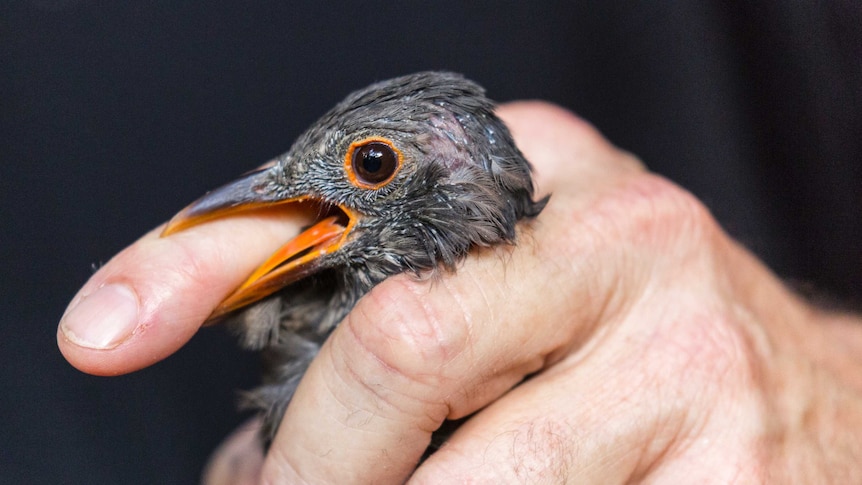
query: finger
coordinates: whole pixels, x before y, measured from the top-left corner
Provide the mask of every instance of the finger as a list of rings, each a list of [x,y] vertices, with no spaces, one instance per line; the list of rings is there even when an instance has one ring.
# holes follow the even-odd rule
[[[761,457],[750,450],[761,449],[764,431],[761,418],[763,402],[750,388],[751,363],[743,355],[744,339],[725,328],[720,316],[692,316],[674,290],[669,291],[677,297],[670,308],[645,301],[626,310],[612,335],[605,335],[600,346],[593,346],[572,353],[542,373],[531,378],[472,417],[410,477],[412,483],[730,483],[742,476],[761,475]],[[704,312],[705,300],[695,302],[698,311]],[[668,296],[652,293],[656,300],[668,301]]]
[[[628,483],[640,480],[657,458],[668,453],[683,440],[690,427],[683,413],[655,409],[670,401],[659,394],[671,392],[657,384],[655,376],[646,379],[644,357],[637,348],[620,348],[620,342],[633,346],[631,340],[617,338],[586,355],[571,356],[572,364],[561,363],[522,384],[472,417],[434,454],[411,476],[411,483],[463,483],[469,481],[480,483]],[[686,404],[680,400],[669,400],[681,409]]]
[[[644,167],[639,160],[615,147],[588,122],[557,106],[538,101],[518,101],[499,106],[496,113],[507,125],[521,150],[533,166],[535,182],[540,195],[563,193],[586,193],[595,192],[596,184],[607,184],[617,181],[615,175],[627,172],[642,172]]]
[[[254,419],[241,426],[226,439],[213,454],[202,475],[202,485],[253,485],[259,483],[261,467],[265,458],[259,438],[260,420]]]
[[[523,136],[531,122],[544,124],[534,135],[558,149],[542,151],[528,145],[522,147],[537,168],[539,189],[555,191],[548,206],[529,231],[522,231],[517,250],[505,248],[477,252],[460,267],[457,276],[443,275],[439,280],[419,281],[404,275],[388,279],[364,297],[333,334],[307,372],[284,417],[264,466],[263,479],[336,483],[404,481],[429,443],[430,435],[444,419],[464,417],[494,400],[528,375],[539,370],[588,338],[597,322],[618,310],[603,289],[616,285],[607,270],[588,275],[585,266],[602,242],[573,228],[568,216],[571,205],[579,203],[579,192],[572,193],[567,180],[584,190],[610,184],[603,179],[615,179],[635,166],[608,145],[585,124],[557,108],[523,103],[504,111],[515,136]],[[556,173],[571,170],[567,163],[584,163],[579,156],[598,158],[606,168],[594,169],[577,179]],[[547,160],[562,153],[567,161]]]
[[[61,320],[58,331],[58,344],[62,353],[71,364],[85,372],[101,375],[112,375],[130,372],[152,364],[168,356],[187,342],[223,298],[269,254],[290,237],[298,232],[302,222],[299,214],[283,210],[263,212],[212,222],[163,238],[159,237],[162,228],[155,229],[121,252],[95,273],[73,299]]]

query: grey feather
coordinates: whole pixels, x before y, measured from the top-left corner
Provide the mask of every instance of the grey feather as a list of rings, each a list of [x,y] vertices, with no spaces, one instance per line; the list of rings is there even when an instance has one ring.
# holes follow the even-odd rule
[[[418,275],[441,267],[452,272],[473,247],[515,242],[515,225],[520,219],[536,217],[548,199],[534,201],[530,167],[479,85],[453,73],[425,72],[381,82],[351,94],[296,140],[290,151],[279,158],[269,189],[286,193],[303,193],[333,204],[343,204],[362,215],[350,241],[326,259],[323,270],[232,316],[232,323],[246,348],[263,349],[266,368],[262,387],[245,395],[245,405],[260,411],[264,419],[263,440],[270,442],[305,370],[329,334],[364,294],[388,276],[408,271]],[[406,160],[392,182],[376,190],[358,190],[340,173],[345,151],[352,141],[371,136],[383,136],[398,144]]]

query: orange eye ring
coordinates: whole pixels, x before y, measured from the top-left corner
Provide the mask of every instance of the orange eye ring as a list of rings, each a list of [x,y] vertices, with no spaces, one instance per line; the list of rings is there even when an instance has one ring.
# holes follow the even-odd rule
[[[391,140],[381,137],[369,137],[350,144],[346,154],[344,167],[349,181],[354,185],[361,188],[375,190],[387,185],[394,177],[403,163],[403,154],[396,148]]]

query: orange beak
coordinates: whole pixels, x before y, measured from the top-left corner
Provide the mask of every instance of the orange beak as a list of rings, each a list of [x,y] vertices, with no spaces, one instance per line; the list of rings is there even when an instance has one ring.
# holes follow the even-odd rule
[[[356,221],[354,213],[345,207],[326,204],[306,195],[288,195],[272,189],[271,166],[245,175],[237,180],[207,194],[184,209],[171,219],[162,233],[163,237],[205,222],[252,210],[286,204],[312,205],[318,217],[313,224],[283,246],[263,263],[231,294],[215,309],[207,323],[268,296],[286,286],[325,268],[322,257],[336,251],[342,247]]]

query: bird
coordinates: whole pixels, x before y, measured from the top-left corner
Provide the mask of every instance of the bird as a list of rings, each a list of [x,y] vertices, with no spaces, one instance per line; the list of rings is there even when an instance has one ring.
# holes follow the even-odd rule
[[[202,223],[245,211],[284,204],[302,206],[315,217],[314,222],[265,261],[214,311],[208,322],[226,322],[238,335],[242,347],[262,351],[264,366],[261,386],[245,394],[244,407],[255,409],[262,417],[261,438],[268,447],[306,369],[328,336],[362,297],[389,276],[407,272],[418,277],[442,271],[453,272],[473,248],[516,243],[516,224],[537,217],[549,198],[535,199],[531,165],[515,144],[508,128],[495,114],[495,103],[487,98],[483,87],[455,72],[426,71],[380,81],[347,96],[296,139],[288,151],[270,163],[204,195],[171,218],[162,234],[162,238]]]

